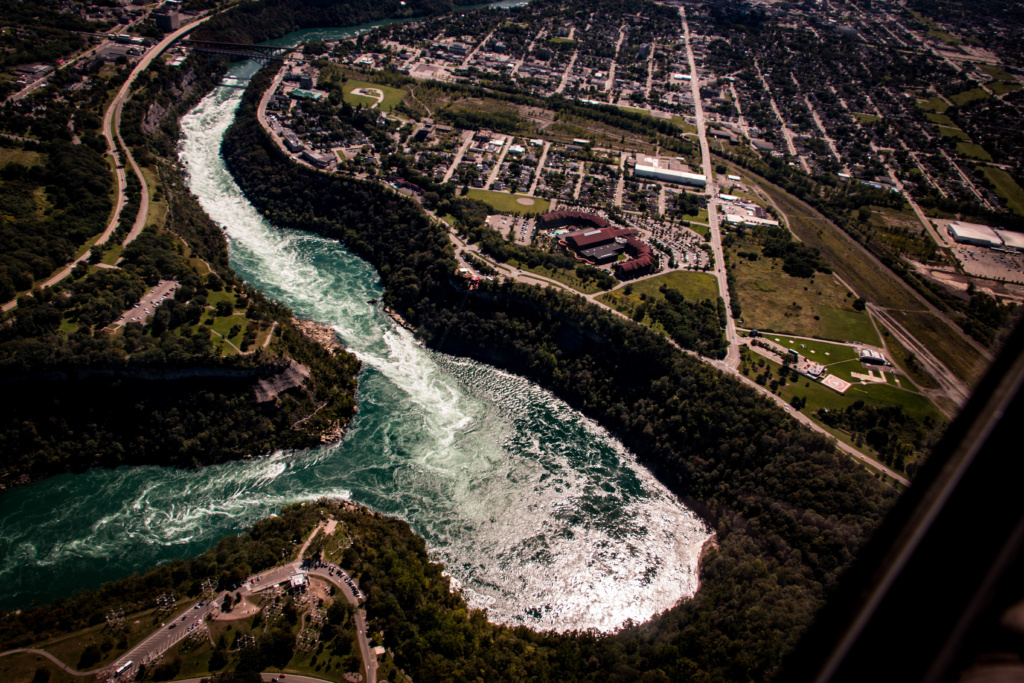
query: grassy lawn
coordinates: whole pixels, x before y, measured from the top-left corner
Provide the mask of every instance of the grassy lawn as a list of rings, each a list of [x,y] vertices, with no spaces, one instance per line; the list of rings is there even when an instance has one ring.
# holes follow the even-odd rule
[[[529,267],[524,264],[521,264],[513,259],[507,262],[509,266],[533,273],[561,283],[571,288],[584,294],[593,294],[602,291],[594,282],[589,280],[585,282],[576,277],[574,271],[562,269],[553,269],[545,267]]]
[[[702,273],[682,271],[675,271],[623,286],[599,296],[598,300],[630,317],[643,300],[656,302],[663,300],[665,296],[658,290],[664,285],[681,292],[686,300],[695,302],[710,299],[716,302],[718,295],[717,281],[714,276]],[[660,334],[666,334],[661,324],[652,320],[648,315],[640,323]]]
[[[962,106],[970,102],[974,101],[987,99],[991,97],[989,93],[979,87],[980,88],[975,88],[953,95],[949,98],[958,106]]]
[[[121,256],[125,248],[120,244],[114,244],[106,250],[101,261],[104,265],[115,265],[117,261]]]
[[[343,87],[344,101],[354,105],[361,103],[365,106],[372,106],[377,98],[356,95],[352,95],[352,90],[363,88],[374,88],[384,92],[384,96],[378,108],[384,111],[390,111],[401,102],[408,93],[407,90],[350,79],[345,82]]]
[[[942,114],[946,112],[949,106],[943,99],[936,95],[931,97],[927,100],[918,101],[917,105],[921,110],[930,111],[935,113]]]
[[[969,136],[959,128],[939,125],[937,127],[941,137],[953,137],[968,141],[970,140]]]
[[[775,342],[787,348],[796,350],[799,354],[813,361],[824,365],[857,359],[858,355],[852,347],[839,344],[834,344],[826,342],[805,340],[772,333],[763,334],[765,339]]]
[[[863,113],[854,113],[854,116],[862,123],[868,124],[873,123],[881,121],[881,117],[875,115]]]
[[[961,40],[948,32],[937,29],[932,29],[927,31],[927,35],[934,37],[950,45],[958,45],[962,43]]]
[[[9,163],[19,163],[25,166],[30,166],[41,165],[43,162],[43,155],[34,151],[28,151],[18,148],[0,147],[0,168]]]
[[[821,337],[832,339],[850,341],[858,341],[877,346],[881,345],[878,334],[867,313],[829,306],[819,306],[817,310],[820,320]]]
[[[499,212],[525,215],[546,213],[550,206],[550,200],[537,198],[528,198],[524,195],[513,195],[508,193],[476,189],[470,189],[468,193],[469,198],[485,202]],[[519,199],[532,199],[533,205],[526,205],[519,203]]]
[[[1015,81],[1014,80],[1013,76],[1006,71],[1002,66],[995,65],[982,64],[978,66],[979,70],[989,75],[994,79],[1011,82]]]
[[[692,222],[702,223],[706,225],[709,221],[709,213],[707,209],[700,209],[696,216],[691,216],[687,215],[685,219]]]
[[[149,193],[149,202],[148,213],[145,224],[147,226],[153,225],[159,228],[163,228],[165,224],[168,211],[168,204],[163,192],[157,192],[157,189],[160,184],[159,179],[152,168],[142,166],[141,169],[147,185]]]
[[[984,166],[981,169],[990,182],[994,184],[996,194],[1005,200],[1009,208],[1020,215],[1024,215],[1024,191],[1009,173],[999,168]]]
[[[984,161],[990,161],[993,159],[986,150],[978,144],[970,142],[957,142],[957,150],[961,155],[972,158]]]
[[[987,84],[987,85],[996,95],[1003,95],[1020,89],[1024,86],[1016,82],[994,81]]]
[[[689,229],[698,234],[702,236],[707,236],[710,231],[710,226],[703,224],[690,222]]]
[[[80,677],[74,677],[64,672],[48,660],[38,655],[26,653],[0,658],[0,679],[8,683],[31,683],[35,680],[46,680],[50,683],[71,683],[86,680]],[[49,673],[48,677],[35,679],[37,669]],[[39,674],[44,677],[47,674]]]
[[[602,295],[598,298],[607,303],[617,297],[633,299],[637,304],[641,301],[641,295],[646,295],[648,299],[660,300],[664,298],[659,290],[662,285],[681,292],[687,301],[700,301],[706,299],[717,300],[718,294],[718,285],[715,277],[709,274],[686,271],[675,271],[629,284]],[[630,293],[626,294],[627,288]]]
[[[238,314],[224,317],[215,317],[213,324],[209,326],[223,337],[228,339],[236,346],[240,345],[246,329],[247,322],[245,316]],[[229,337],[229,333],[236,324],[240,327],[240,331],[233,336]]]
[[[944,114],[934,113],[926,113],[925,116],[930,122],[937,124],[941,126],[956,127],[956,125],[951,118]]]
[[[732,271],[736,279],[737,296],[742,309],[743,327],[789,333],[803,336],[828,338],[844,341],[861,341],[878,345],[878,338],[866,313],[851,310],[853,299],[847,296],[848,290],[830,275],[820,274],[808,279],[793,277],[783,272],[781,260],[762,257],[754,262],[734,255],[739,251],[761,251],[754,241],[740,237],[730,249],[731,255]]]

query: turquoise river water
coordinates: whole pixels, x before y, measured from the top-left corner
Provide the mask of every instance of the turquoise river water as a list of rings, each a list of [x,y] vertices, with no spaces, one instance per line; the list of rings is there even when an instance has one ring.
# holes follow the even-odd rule
[[[332,326],[363,363],[358,399],[360,411],[342,443],[299,452],[284,452],[195,471],[140,467],[59,476],[0,495],[0,605],[8,607],[49,600],[174,558],[198,553],[288,503],[330,496],[345,497],[410,522],[474,607],[486,607],[493,621],[545,629],[593,628],[612,631],[628,619],[643,621],[697,591],[697,557],[709,533],[706,527],[604,430],[537,385],[486,365],[428,351],[369,301],[382,295],[375,269],[333,241],[267,224],[245,199],[218,155],[221,141],[241,97],[240,89],[222,87],[212,92],[184,119],[180,155],[191,189],[212,218],[227,230],[233,267],[245,279],[305,317]],[[288,35],[281,43],[348,36],[356,28]],[[234,76],[250,76],[252,63],[233,66]]]

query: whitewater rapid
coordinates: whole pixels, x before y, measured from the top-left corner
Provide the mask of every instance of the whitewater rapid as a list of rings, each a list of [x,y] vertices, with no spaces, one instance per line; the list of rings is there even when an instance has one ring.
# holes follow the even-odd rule
[[[406,520],[425,538],[432,557],[442,562],[472,607],[486,608],[492,621],[544,629],[617,629],[627,621],[641,622],[696,592],[698,554],[710,534],[707,528],[602,428],[535,384],[480,363],[430,352],[369,301],[381,297],[380,282],[371,266],[328,239],[272,226],[247,202],[219,157],[220,143],[240,100],[240,90],[219,87],[182,120],[181,159],[191,191],[228,236],[233,267],[245,279],[302,316],[331,326],[363,363],[358,396],[359,412],[342,443],[191,471],[128,467],[58,477],[2,495],[0,506],[0,602],[10,605],[53,596],[55,580],[67,593],[68,570],[81,571],[80,585],[88,586],[170,558],[196,553],[290,502],[314,500],[323,496],[345,497]]]

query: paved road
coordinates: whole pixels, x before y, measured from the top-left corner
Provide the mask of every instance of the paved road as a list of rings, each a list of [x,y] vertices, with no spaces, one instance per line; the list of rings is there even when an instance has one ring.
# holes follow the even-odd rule
[[[702,157],[703,173],[706,177],[706,194],[708,202],[709,227],[715,263],[715,275],[718,283],[719,293],[725,303],[726,313],[726,337],[728,344],[728,353],[724,361],[726,365],[732,368],[738,367],[740,360],[738,344],[738,337],[731,309],[731,300],[729,292],[716,203],[716,185],[713,174],[711,153],[708,142],[700,91],[699,77],[694,58],[690,33],[684,7],[679,7],[683,25],[688,62],[690,68],[692,96],[694,101],[696,122]]]

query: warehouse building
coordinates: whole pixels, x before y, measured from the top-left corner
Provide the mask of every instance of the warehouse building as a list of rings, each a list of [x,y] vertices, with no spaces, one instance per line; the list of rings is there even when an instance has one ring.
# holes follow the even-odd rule
[[[1006,249],[1019,252],[1024,252],[1024,234],[1017,232],[1002,230],[996,230],[994,231],[1004,244]]]
[[[648,178],[702,188],[706,185],[706,176],[692,173],[676,168],[673,162],[663,159],[647,157],[642,157],[637,159],[634,169],[634,176],[638,178]]]
[[[946,231],[957,243],[988,247],[1003,247],[1003,242],[993,229],[984,225],[955,221],[951,221]]]

